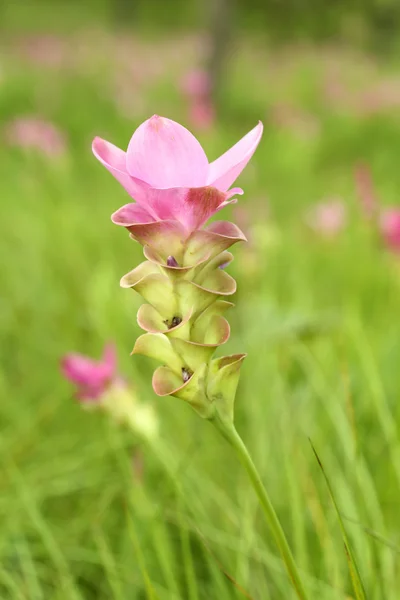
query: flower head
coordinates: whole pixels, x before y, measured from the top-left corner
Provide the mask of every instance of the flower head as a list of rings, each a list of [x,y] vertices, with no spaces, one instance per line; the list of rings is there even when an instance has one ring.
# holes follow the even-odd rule
[[[115,346],[109,343],[105,348],[101,360],[97,361],[83,355],[75,353],[68,354],[63,358],[61,366],[64,377],[76,385],[77,390],[76,394],[78,399],[84,401],[99,401],[112,383],[118,379],[117,373],[116,356]]]
[[[76,395],[85,408],[98,409],[107,414],[117,423],[127,425],[140,436],[149,438],[158,434],[158,420],[153,408],[139,401],[134,388],[128,385],[118,373],[115,346],[109,343],[105,346],[102,357],[98,362],[84,355],[73,353],[66,355],[63,359],[61,365],[63,376],[77,386]]]
[[[229,150],[210,164],[206,155],[197,139],[183,126],[169,119],[155,115],[139,126],[133,134],[126,153],[109,142],[95,137],[92,148],[95,156],[121,184],[136,202],[127,205],[118,210],[112,217],[115,223],[126,227],[159,221],[177,221],[189,232],[198,229],[215,213],[228,204],[233,195],[243,193],[239,188],[229,189],[250,160],[261,138],[263,128],[261,122]]]

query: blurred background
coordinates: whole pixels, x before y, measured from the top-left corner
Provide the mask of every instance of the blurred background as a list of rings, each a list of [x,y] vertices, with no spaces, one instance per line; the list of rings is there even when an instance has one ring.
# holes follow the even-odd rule
[[[211,161],[262,120],[266,129],[258,150],[238,182],[246,194],[219,218],[236,221],[250,242],[234,248],[235,261],[229,269],[238,282],[235,308],[229,316],[233,333],[223,353],[247,352],[236,403],[236,423],[257,462],[314,599],[354,599],[336,515],[307,438],[314,442],[335,493],[370,599],[397,600],[400,581],[399,319],[400,265],[400,4],[395,0],[334,1],[264,0],[27,0],[0,4],[0,274],[0,597],[6,599],[241,599],[290,599],[293,595],[245,474],[212,428],[179,400],[157,398],[151,390],[151,361],[128,356],[140,331],[135,316],[142,299],[119,287],[119,278],[142,260],[141,248],[110,222],[110,214],[129,200],[125,192],[91,154],[91,141],[97,135],[125,149],[136,126],[155,113],[180,121],[198,137]],[[160,428],[150,446],[105,416],[84,411],[60,373],[60,361],[66,352],[77,351],[98,359],[107,340],[116,341],[120,370],[141,401],[153,408]]]

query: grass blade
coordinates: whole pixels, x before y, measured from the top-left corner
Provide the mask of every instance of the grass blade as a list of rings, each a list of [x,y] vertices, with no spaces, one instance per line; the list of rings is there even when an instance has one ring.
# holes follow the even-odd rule
[[[357,600],[366,600],[367,598],[356,561],[351,549],[349,541],[339,509],[333,493],[331,485],[321,461],[311,440],[309,440],[314,454],[324,477],[329,493],[332,502],[336,512],[341,532],[346,554],[349,570],[354,592]]]

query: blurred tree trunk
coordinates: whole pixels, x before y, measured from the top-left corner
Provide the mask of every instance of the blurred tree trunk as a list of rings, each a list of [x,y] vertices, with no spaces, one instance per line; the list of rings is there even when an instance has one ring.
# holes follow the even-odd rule
[[[208,73],[210,80],[212,98],[216,107],[218,107],[224,82],[227,72],[227,67],[229,56],[229,51],[232,35],[236,0],[210,0],[209,5],[210,10],[209,41],[210,47],[208,61]]]
[[[116,26],[120,27],[124,27],[128,28],[131,27],[134,21],[134,17],[137,16],[139,0],[113,0],[112,5],[113,15],[113,19]]]

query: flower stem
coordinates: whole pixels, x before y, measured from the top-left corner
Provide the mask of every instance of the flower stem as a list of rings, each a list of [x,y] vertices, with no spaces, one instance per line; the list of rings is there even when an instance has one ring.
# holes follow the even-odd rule
[[[246,470],[263,509],[267,522],[274,537],[284,562],[291,581],[299,599],[306,600],[307,596],[297,569],[294,559],[284,532],[270,499],[252,459],[244,443],[233,424],[224,423],[218,416],[212,422],[223,436],[235,450],[239,459]]]

